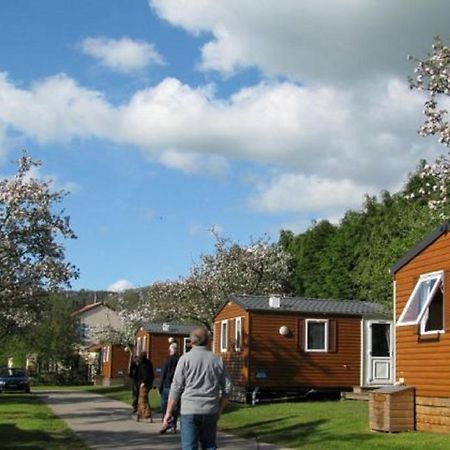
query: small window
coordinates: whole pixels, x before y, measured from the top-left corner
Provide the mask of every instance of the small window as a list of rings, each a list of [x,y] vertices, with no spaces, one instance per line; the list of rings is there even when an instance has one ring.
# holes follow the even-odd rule
[[[234,347],[235,351],[239,351],[241,350],[242,338],[242,319],[243,318],[239,317],[235,319],[235,338]]]
[[[190,338],[185,337],[183,341],[183,353],[188,353],[192,348],[191,342]]]
[[[142,337],[137,337],[136,344],[136,355],[139,357],[142,351]]]
[[[104,346],[102,350],[102,362],[105,363],[109,362],[109,346]]]
[[[322,319],[306,319],[305,336],[305,343],[306,341],[305,351],[316,352],[328,352],[328,320]]]
[[[444,332],[444,322],[443,318],[444,314],[443,301],[443,286],[441,282],[439,286],[432,297],[432,298],[428,307],[425,311],[424,315],[420,323],[420,330],[421,334],[433,333],[440,332]]]
[[[221,322],[221,329],[220,342],[220,346],[221,352],[227,352],[228,348],[228,322],[229,321],[225,320]]]
[[[436,272],[430,274],[422,275],[419,279],[398,320],[397,325],[401,326],[416,325],[421,323],[421,331],[425,332],[430,331],[435,331],[434,327],[439,326],[441,330],[443,325],[442,314],[442,307],[443,303],[442,298],[442,286],[443,272]]]

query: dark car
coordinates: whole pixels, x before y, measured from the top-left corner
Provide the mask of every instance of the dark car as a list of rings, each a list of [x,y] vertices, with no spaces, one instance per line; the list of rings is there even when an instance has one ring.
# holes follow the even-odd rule
[[[29,393],[30,391],[30,380],[28,375],[26,369],[22,368],[2,368],[0,371],[0,392],[7,391],[21,391]]]

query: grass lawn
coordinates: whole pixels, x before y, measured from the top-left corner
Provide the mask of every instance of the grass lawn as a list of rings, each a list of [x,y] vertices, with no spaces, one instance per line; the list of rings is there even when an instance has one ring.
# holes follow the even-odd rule
[[[87,450],[88,448],[84,443],[77,438],[64,422],[56,417],[45,404],[41,403],[39,399],[33,394],[8,394],[2,393],[0,396],[0,447],[1,449],[66,450]]]
[[[391,434],[370,432],[368,425],[368,402],[358,401],[311,401],[303,402],[259,405],[255,407],[231,405],[220,421],[220,429],[233,434],[296,449],[321,450],[349,450],[402,449],[421,450],[450,449],[450,435],[431,433],[419,433],[415,432]]]
[[[420,433],[416,432],[392,434],[371,432],[369,428],[368,411],[368,402],[358,401],[310,401],[302,402],[277,403],[261,405],[254,407],[231,404],[221,418],[219,428],[223,431],[263,442],[268,442],[295,449],[310,450],[366,450],[389,449],[427,450],[450,449],[450,435],[433,433]],[[131,392],[127,387],[99,387],[89,386],[73,388],[93,391],[130,404],[131,400]],[[159,396],[157,391],[153,390],[151,396],[152,408],[159,408]]]

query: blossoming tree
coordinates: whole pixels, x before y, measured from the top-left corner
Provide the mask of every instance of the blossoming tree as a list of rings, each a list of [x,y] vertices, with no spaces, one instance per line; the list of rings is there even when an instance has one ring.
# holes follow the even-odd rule
[[[416,63],[415,76],[410,78],[410,88],[427,92],[429,96],[424,105],[424,122],[418,131],[421,136],[438,135],[438,142],[450,148],[450,124],[448,120],[448,111],[445,107],[449,105],[450,85],[450,48],[444,44],[440,38],[436,37],[432,46],[432,51],[426,59],[421,60],[417,58],[409,57]],[[450,152],[445,155],[441,155],[433,164],[425,164],[420,174],[423,182],[417,194],[426,199],[430,208],[438,213],[441,218],[447,218],[449,214],[450,184]]]
[[[78,276],[78,270],[71,264],[66,261],[61,237],[72,239],[76,237],[70,226],[68,216],[64,216],[64,212],[55,210],[57,204],[63,200],[65,192],[52,192],[51,181],[39,180],[32,177],[32,169],[42,164],[33,160],[25,153],[18,162],[18,169],[15,176],[0,180],[0,341],[10,334],[36,322],[38,316],[40,301],[43,295],[62,286],[70,286],[70,279]]]
[[[120,334],[116,333],[111,334],[111,330],[98,330],[100,340],[106,341],[110,340],[125,345],[133,342],[135,333],[140,323],[153,320],[173,322],[196,323],[211,329],[216,312],[230,294],[264,295],[274,293],[286,293],[290,279],[292,257],[282,246],[272,243],[266,238],[261,238],[245,246],[239,245],[213,232],[215,239],[214,253],[201,255],[198,262],[193,264],[189,275],[174,281],[157,282],[148,287],[122,294],[118,300],[117,309],[125,324],[126,330]]]

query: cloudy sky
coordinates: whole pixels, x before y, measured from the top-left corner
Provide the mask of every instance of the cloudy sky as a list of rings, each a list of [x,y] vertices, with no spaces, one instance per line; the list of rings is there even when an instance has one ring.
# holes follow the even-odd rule
[[[328,218],[337,221],[346,209],[360,207],[364,194],[398,189],[421,158],[435,158],[442,150],[433,140],[417,137],[424,98],[408,89],[407,78],[414,70],[406,55],[425,56],[435,35],[450,36],[450,9],[446,0],[413,1],[409,0],[174,0],[4,0],[0,7],[0,172],[6,175],[13,171],[11,163],[23,148],[45,162],[39,176],[53,178],[56,187],[72,191],[64,204],[79,238],[67,246],[67,257],[82,270],[74,288],[119,289],[186,274],[192,261],[212,247],[211,227],[242,243],[266,233],[276,239],[281,228],[303,231],[313,219]]]

